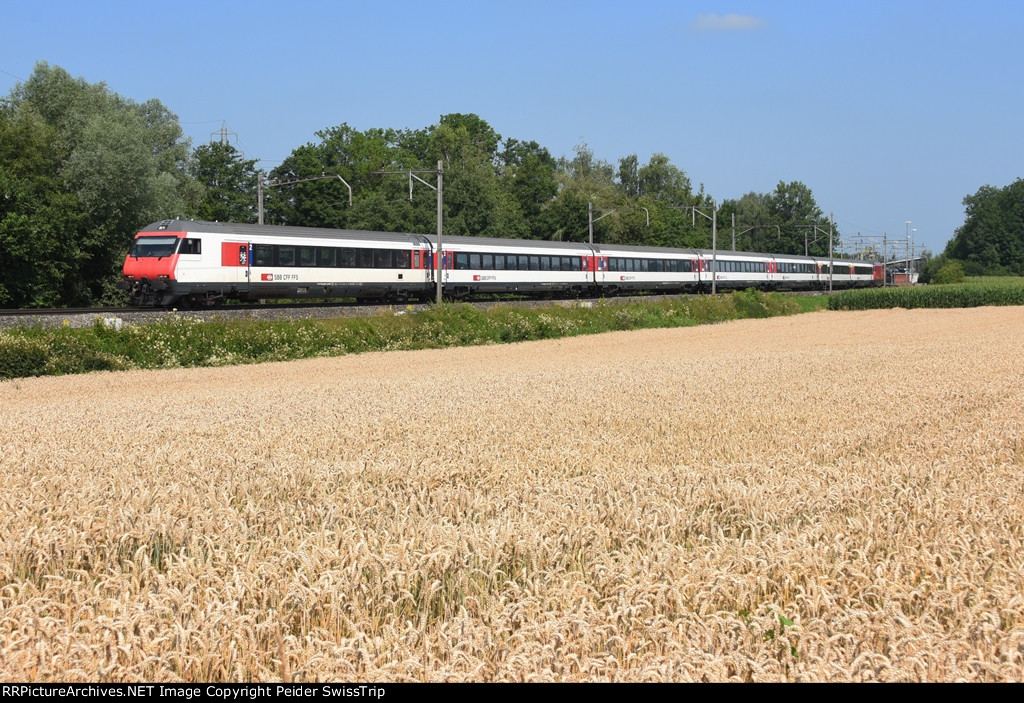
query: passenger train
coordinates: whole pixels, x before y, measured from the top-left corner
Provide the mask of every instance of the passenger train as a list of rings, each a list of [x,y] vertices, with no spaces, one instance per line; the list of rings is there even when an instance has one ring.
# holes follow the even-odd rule
[[[438,256],[436,235],[359,231],[178,220],[167,220],[146,226],[135,238],[124,263],[122,287],[130,292],[133,305],[153,307],[216,305],[226,300],[355,298],[370,301],[426,300],[434,297],[439,272],[445,298],[456,299],[486,293],[552,297],[617,295],[626,293],[710,291],[713,279],[717,289],[816,290],[835,288],[881,286],[885,277],[882,264],[843,259],[819,257],[710,250],[446,236],[442,239],[443,252]]]

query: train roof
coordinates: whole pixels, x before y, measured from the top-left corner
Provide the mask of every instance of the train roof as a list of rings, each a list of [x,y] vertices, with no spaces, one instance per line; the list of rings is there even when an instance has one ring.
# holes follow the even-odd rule
[[[698,250],[687,248],[657,247],[637,245],[601,244],[596,243],[591,245],[596,253],[604,255],[613,255],[618,253],[635,254],[650,254],[654,255],[666,253],[692,255],[696,254]]]
[[[442,235],[443,245],[477,246],[563,250],[569,249],[582,250],[589,250],[590,246],[586,243],[543,240],[530,240],[498,238],[452,235]],[[432,243],[436,246],[437,234],[422,235]]]
[[[204,232],[231,235],[243,238],[258,236],[335,239],[353,239],[393,243],[413,242],[422,244],[425,239],[424,235],[408,233],[396,233],[373,231],[256,224],[175,219],[153,223],[143,228],[139,233],[164,231],[177,232],[187,232],[199,234]]]
[[[347,239],[396,244],[436,245],[437,234],[374,231],[226,222],[216,222],[195,220],[169,219],[149,224],[141,229],[140,233],[167,231],[171,232],[214,233],[246,238],[256,236],[332,239]],[[647,254],[655,256],[667,253],[697,256],[703,258],[737,256],[812,262],[828,261],[828,257],[762,253],[741,251],[642,246],[541,240],[529,240],[451,235],[443,235],[443,243],[464,246],[502,247],[515,249],[586,250],[592,248],[596,254],[611,255],[619,253],[629,255]],[[873,264],[877,262],[834,257],[832,261],[842,263]]]

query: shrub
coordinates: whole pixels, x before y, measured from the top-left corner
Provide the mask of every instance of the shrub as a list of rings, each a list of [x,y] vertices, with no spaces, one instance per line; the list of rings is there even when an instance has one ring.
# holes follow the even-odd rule
[[[941,267],[935,275],[933,279],[933,283],[938,284],[945,284],[962,283],[965,278],[965,272],[962,264],[957,261],[951,261]]]

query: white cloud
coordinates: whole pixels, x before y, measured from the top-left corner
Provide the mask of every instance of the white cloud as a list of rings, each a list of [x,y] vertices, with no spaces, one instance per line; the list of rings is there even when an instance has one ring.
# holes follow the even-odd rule
[[[697,16],[691,27],[696,31],[748,31],[762,28],[765,24],[765,19],[753,16],[731,13],[722,15],[714,14],[701,14]]]

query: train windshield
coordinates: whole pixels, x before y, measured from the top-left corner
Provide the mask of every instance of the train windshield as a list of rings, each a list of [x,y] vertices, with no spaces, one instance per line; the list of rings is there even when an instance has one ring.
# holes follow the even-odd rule
[[[137,258],[144,257],[164,257],[173,254],[180,240],[176,237],[160,236],[139,236],[133,242],[128,256]]]

